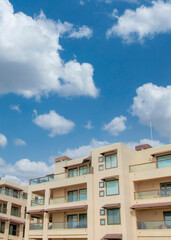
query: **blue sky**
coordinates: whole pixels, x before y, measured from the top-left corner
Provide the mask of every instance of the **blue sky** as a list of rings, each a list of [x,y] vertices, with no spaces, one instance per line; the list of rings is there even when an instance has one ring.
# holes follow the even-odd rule
[[[42,0],[38,1],[30,0],[0,0],[0,107],[1,111],[0,118],[0,174],[7,179],[26,184],[29,178],[46,174],[53,171],[53,161],[54,157],[65,154],[73,158],[88,154],[92,148],[116,142],[122,142],[133,148],[137,144],[148,143],[154,146],[170,143],[171,137],[171,66],[171,16],[171,1],[141,1],[127,0],[123,1],[111,0],[57,0]],[[153,143],[150,138],[150,121],[153,127]]]

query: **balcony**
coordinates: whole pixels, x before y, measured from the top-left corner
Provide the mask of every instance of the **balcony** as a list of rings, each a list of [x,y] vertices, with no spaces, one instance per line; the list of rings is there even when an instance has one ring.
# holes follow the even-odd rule
[[[75,194],[77,195],[67,196],[52,198],[50,198],[50,205],[57,204],[59,204],[71,202],[86,201],[87,199],[87,194]]]
[[[30,226],[30,230],[43,230],[43,223],[31,223]]]
[[[147,191],[135,192],[135,197],[136,201],[138,199],[148,199],[167,197],[171,197],[171,189],[167,189],[163,190],[159,189],[161,190],[151,190]]]
[[[151,162],[143,163],[141,164],[131,165],[129,168],[130,173],[134,173],[138,172],[149,171],[160,168],[171,167],[171,158],[167,158],[169,159],[155,161]]]
[[[92,168],[85,168],[87,169],[83,169],[85,170],[81,172],[82,171],[78,171],[80,170],[74,172],[74,175],[70,176],[69,176],[67,172],[66,173],[56,174],[51,175],[43,177],[32,179],[31,179],[29,184],[32,185],[43,183],[47,182],[56,181],[62,180],[68,178],[80,176],[92,173]]]
[[[27,195],[25,193],[24,195],[19,192],[15,191],[14,191],[11,189],[6,190],[8,189],[2,189],[1,187],[0,191],[0,195],[1,194],[12,197],[16,198],[21,199],[21,198],[25,200],[27,199]]]
[[[150,229],[148,230],[152,229],[150,230],[157,229],[171,229],[171,221],[167,221],[169,220],[165,221],[149,221],[141,222],[137,222],[137,228],[143,230]]]
[[[35,199],[31,200],[31,206],[39,206],[44,205],[44,199]]]
[[[49,229],[86,229],[87,227],[87,221],[71,221],[69,222],[59,222],[49,223]]]

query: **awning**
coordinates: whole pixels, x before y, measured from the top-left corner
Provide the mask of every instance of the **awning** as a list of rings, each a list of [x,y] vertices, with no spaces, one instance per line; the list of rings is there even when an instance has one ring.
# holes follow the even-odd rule
[[[44,209],[39,209],[35,210],[30,210],[26,212],[27,214],[32,213],[41,213],[45,211]]]
[[[92,160],[92,157],[90,156],[88,157],[83,159],[82,163],[84,163],[88,162]]]
[[[72,160],[72,159],[66,156],[62,156],[62,157],[55,158],[55,162],[59,162],[65,160]]]
[[[69,210],[82,209],[86,209],[89,207],[86,205],[80,205],[78,206],[70,206],[66,207],[54,208],[50,208],[45,210],[45,212],[58,211]]]
[[[101,179],[103,181],[109,180],[112,179],[119,179],[119,175],[115,175],[111,176],[107,176]]]
[[[120,208],[121,204],[119,203],[115,203],[111,204],[107,204],[103,206],[101,207],[105,209],[116,208]]]
[[[106,234],[102,239],[104,240],[113,239],[122,239],[122,234]]]
[[[15,219],[9,219],[9,221],[13,223],[24,224],[25,222]]]
[[[171,202],[162,202],[160,203],[156,203],[142,204],[136,204],[132,206],[131,205],[131,209],[135,209],[148,208],[163,207],[167,207],[171,206]]]
[[[115,149],[114,150],[106,151],[99,154],[103,155],[116,154],[117,153],[117,149]]]
[[[1,216],[0,215],[0,220],[8,221],[9,219],[5,217]]]
[[[159,156],[162,155],[160,156],[165,155],[171,154],[171,151],[163,151],[165,152],[160,152],[151,154],[151,156]]]

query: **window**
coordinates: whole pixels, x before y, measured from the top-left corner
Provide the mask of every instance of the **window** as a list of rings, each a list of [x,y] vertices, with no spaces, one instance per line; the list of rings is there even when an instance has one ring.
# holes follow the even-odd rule
[[[69,179],[70,177],[74,177],[78,175],[78,173],[77,168],[73,168],[75,169],[69,169],[68,175]]]
[[[105,225],[105,219],[100,219],[100,225]]]
[[[102,197],[104,196],[104,191],[99,191],[99,196]]]
[[[171,229],[171,212],[166,212],[162,213],[164,214],[165,225],[167,229]]]
[[[107,217],[108,225],[113,224],[120,224],[120,209],[108,209],[107,212]]]
[[[117,167],[117,158],[116,154],[111,154],[113,155],[106,156],[105,159],[106,165],[106,169],[108,169],[112,168]]]
[[[103,216],[105,215],[105,210],[103,209],[100,210],[100,215]]]
[[[1,222],[0,225],[0,233],[5,233],[5,222]]]
[[[157,160],[158,168],[168,167],[171,166],[171,153],[170,155],[166,155],[157,157]]]
[[[118,180],[114,180],[110,181],[107,181],[106,184],[106,195],[108,196],[112,195],[116,195],[119,194],[119,187]]]
[[[69,229],[76,228],[77,228],[78,224],[78,215],[68,215],[67,218],[68,227]]]
[[[11,224],[10,224],[9,231],[9,235],[17,236],[18,234],[17,229],[17,225]]]
[[[68,191],[68,202],[73,202],[78,201],[78,194],[77,190],[73,191]]]
[[[99,171],[100,171],[104,170],[104,166],[103,165],[99,165]]]
[[[103,157],[99,157],[99,161],[100,163],[103,162]]]
[[[14,216],[20,217],[19,208],[14,206],[12,206],[11,209],[11,215]]]
[[[171,182],[167,183],[162,183],[160,184],[161,192],[161,196],[164,197],[171,196]]]
[[[79,228],[87,228],[87,214],[80,214],[79,217]]]
[[[87,189],[80,189],[79,192],[79,200],[82,201],[86,201],[87,199]]]
[[[99,182],[99,188],[103,188],[104,186],[104,182]]]
[[[7,212],[7,204],[0,204],[0,213],[2,213],[6,214]]]
[[[79,169],[79,173],[80,175],[84,175],[88,173],[88,167],[86,166],[81,166]]]

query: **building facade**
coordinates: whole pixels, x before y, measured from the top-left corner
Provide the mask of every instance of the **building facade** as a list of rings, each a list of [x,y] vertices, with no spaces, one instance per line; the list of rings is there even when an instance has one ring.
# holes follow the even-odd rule
[[[66,156],[55,159],[55,167],[54,174],[30,180],[30,184],[28,190],[28,196],[26,225],[25,240],[104,240],[113,239],[117,240],[121,239],[126,240],[171,240],[171,145],[152,148],[148,145],[137,146],[135,151],[120,143],[91,150],[90,156],[72,160]]]
[[[26,213],[27,201],[27,187],[22,186],[5,180],[0,180],[0,239],[5,240],[24,240],[25,222]]]

